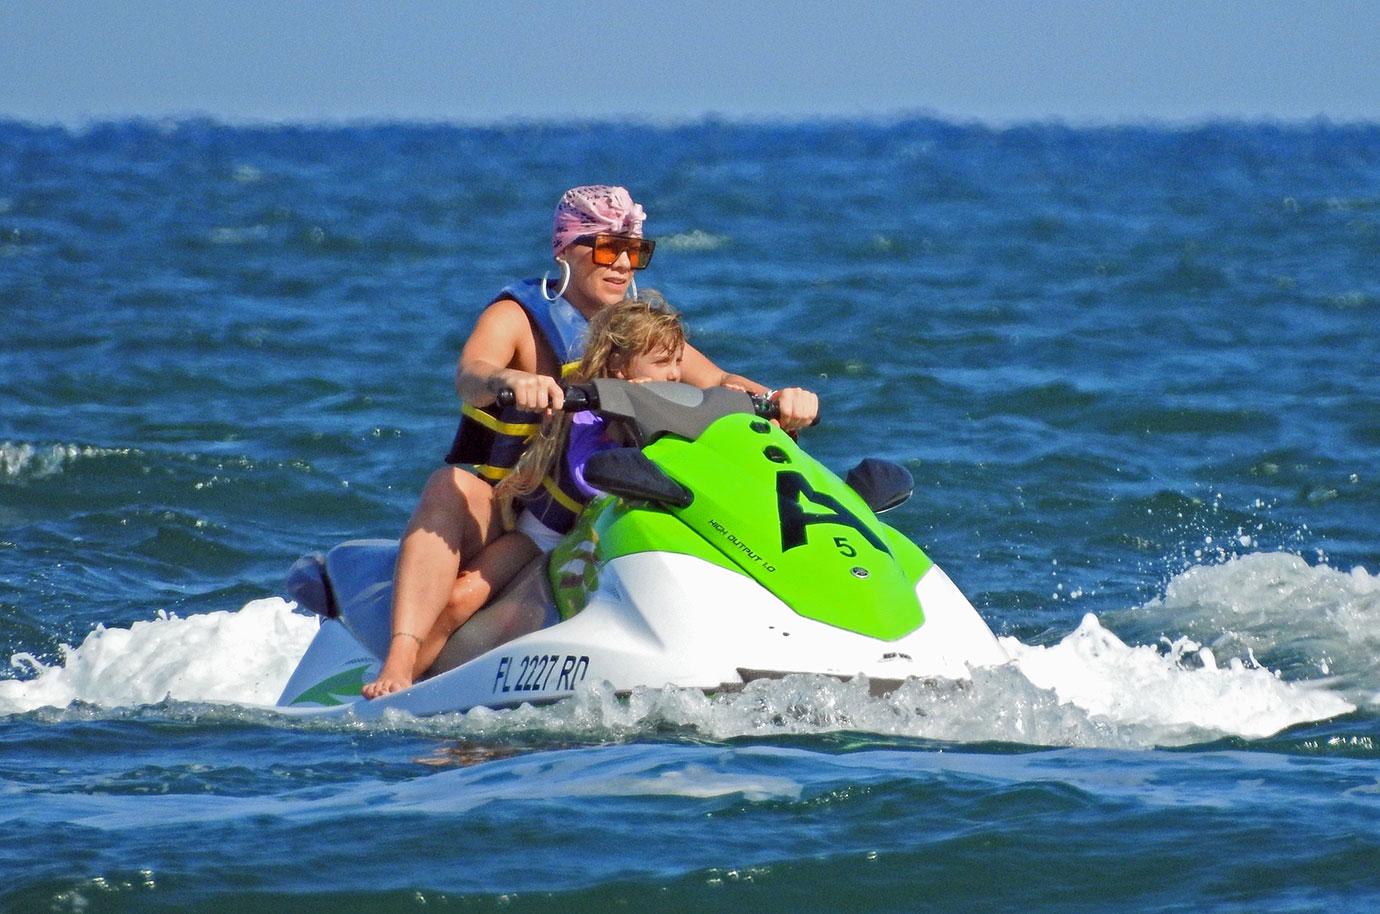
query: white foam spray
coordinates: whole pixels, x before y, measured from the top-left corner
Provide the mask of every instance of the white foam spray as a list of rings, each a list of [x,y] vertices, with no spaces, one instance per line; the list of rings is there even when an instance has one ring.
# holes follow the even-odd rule
[[[276,597],[251,602],[237,611],[221,611],[181,618],[163,613],[153,620],[135,623],[127,628],[97,626],[78,647],[62,647],[62,662],[47,666],[26,653],[11,658],[12,667],[33,674],[31,678],[0,680],[0,713],[17,713],[44,707],[65,707],[76,701],[111,707],[137,706],[166,700],[270,704],[275,701],[318,627],[317,618],[293,612],[293,605]]]
[[[1377,580],[1362,570],[1345,573],[1280,554],[1265,554],[1190,569],[1169,583],[1164,597],[1129,612],[1183,622],[1179,630],[1203,628],[1206,634],[1149,645],[1127,645],[1091,613],[1057,645],[1041,646],[1001,639],[1013,661],[1001,667],[975,671],[969,682],[910,682],[886,696],[873,696],[867,682],[801,675],[750,684],[740,692],[709,696],[691,689],[640,689],[624,699],[597,683],[559,705],[494,712],[486,709],[419,720],[391,715],[370,725],[480,740],[504,739],[534,732],[558,740],[617,739],[683,728],[711,738],[853,731],[960,742],[997,741],[1039,745],[1130,747],[1191,744],[1226,737],[1262,738],[1297,724],[1322,720],[1353,710],[1353,703],[1335,689],[1339,677],[1348,678],[1366,701],[1376,688]],[[172,700],[263,705],[274,702],[319,624],[278,598],[252,601],[241,609],[180,618],[165,615],[124,628],[99,628],[50,667],[22,654],[11,662],[34,676],[0,681],[0,714],[82,702],[108,707],[126,707]],[[1243,631],[1262,649],[1301,639],[1319,645],[1330,681],[1289,680],[1256,662]],[[1240,656],[1227,656],[1228,641],[1243,648]],[[1303,622],[1295,607],[1310,606]]]
[[[1152,601],[1132,613],[1138,624],[1153,623],[1169,634],[1186,636],[1206,644],[1219,656],[1231,655],[1248,659],[1258,657],[1268,664],[1282,668],[1293,678],[1327,676],[1355,702],[1372,702],[1380,682],[1380,577],[1359,566],[1345,572],[1323,564],[1311,565],[1297,555],[1280,552],[1245,554],[1220,564],[1192,567],[1168,582],[1163,597]]]
[[[1155,646],[1127,646],[1089,613],[1074,632],[1052,647],[1028,646],[1008,637],[1001,640],[1022,675],[1037,687],[1050,690],[1064,703],[1085,711],[1091,719],[1146,731],[1160,744],[1186,743],[1211,734],[1264,738],[1295,724],[1328,718],[1354,709],[1344,698],[1313,683],[1285,683],[1277,674],[1236,657],[1220,668],[1212,651],[1184,637],[1162,650]]]

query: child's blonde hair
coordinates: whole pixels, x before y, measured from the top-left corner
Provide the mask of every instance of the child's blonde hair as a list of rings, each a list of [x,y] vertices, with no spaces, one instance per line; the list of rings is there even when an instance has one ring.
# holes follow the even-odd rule
[[[602,309],[590,320],[584,355],[579,364],[566,380],[577,384],[599,377],[610,377],[638,355],[680,351],[685,346],[685,332],[679,315],[657,291],[648,289],[633,299]],[[510,473],[499,482],[495,494],[505,527],[513,530],[515,514],[512,505],[516,498],[530,494],[542,486],[543,479],[557,470],[569,436],[572,414],[561,412],[545,424],[529,444]]]

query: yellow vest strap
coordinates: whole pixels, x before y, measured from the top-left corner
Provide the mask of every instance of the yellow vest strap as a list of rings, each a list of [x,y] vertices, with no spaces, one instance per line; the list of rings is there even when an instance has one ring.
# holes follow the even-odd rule
[[[511,472],[510,468],[497,467],[484,464],[474,465],[475,472],[480,476],[491,481],[499,481]]]
[[[583,510],[584,506],[562,491],[551,477],[543,477],[542,485],[555,501],[577,515]]]
[[[461,408],[462,413],[489,429],[500,434],[517,437],[529,438],[538,431],[540,427],[539,423],[512,423],[500,421],[487,412],[464,402]]]

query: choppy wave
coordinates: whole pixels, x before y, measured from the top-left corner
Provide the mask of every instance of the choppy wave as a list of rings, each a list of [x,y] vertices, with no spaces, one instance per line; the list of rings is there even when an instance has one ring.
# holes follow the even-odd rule
[[[310,790],[270,797],[218,797],[212,806],[201,795],[158,797],[159,820],[163,825],[243,820],[259,815],[285,816],[298,823],[336,819],[366,809],[394,814],[415,814],[419,812],[462,812],[496,802],[520,802],[530,799],[529,777],[541,776],[550,787],[546,800],[588,797],[631,797],[740,798],[749,802],[799,798],[803,785],[792,778],[719,769],[710,759],[670,765],[641,748],[629,747],[618,765],[577,752],[500,761],[508,776],[494,778],[492,772],[464,769],[439,772],[431,778],[382,785],[375,783],[356,785],[326,794]],[[131,805],[126,797],[76,797],[55,805],[57,815],[90,827],[113,828],[139,827],[147,818],[147,809]]]
[[[1173,754],[1132,752],[1100,755],[1116,769],[1087,764],[1087,754],[1062,750],[1014,753],[914,752],[881,747],[830,753],[789,746],[632,744],[553,751],[427,772],[427,776],[301,786],[256,795],[239,790],[154,794],[83,790],[42,794],[37,804],[19,788],[0,822],[46,835],[99,834],[79,876],[50,877],[27,891],[15,910],[185,909],[189,891],[216,891],[217,910],[260,910],[312,894],[376,911],[407,911],[422,906],[525,910],[944,910],[973,908],[974,868],[1023,876],[981,887],[986,910],[1068,910],[1069,897],[1090,897],[1111,879],[1132,885],[1132,902],[1099,906],[1098,910],[1188,909],[1189,902],[1165,905],[1159,883],[1174,887],[1174,900],[1203,881],[1229,882],[1233,905],[1197,905],[1198,910],[1235,910],[1263,873],[1296,868],[1329,876],[1306,897],[1325,899],[1320,908],[1368,907],[1356,887],[1372,884],[1373,846],[1349,841],[1345,855],[1333,852],[1337,834],[1364,822],[1374,806],[1362,763],[1314,771],[1286,799],[1252,775],[1269,774],[1269,760],[1236,753]],[[1155,863],[1159,828],[1193,829],[1236,849],[1224,858],[1177,852],[1170,879],[1144,879]],[[1073,878],[1063,863],[1072,848],[1109,862]],[[186,837],[215,843],[221,854],[188,853]],[[138,861],[128,863],[107,848],[139,844]],[[389,839],[362,852],[351,849],[379,832]],[[283,846],[294,847],[292,865],[282,865]],[[1100,829],[1088,823],[1092,815],[1111,821]]]
[[[109,455],[128,455],[131,449],[109,448],[71,444],[36,445],[31,443],[3,441],[0,445],[0,480],[10,480],[21,481],[48,477],[59,474],[68,466],[79,459]]]
[[[712,695],[685,689],[643,689],[622,700],[607,686],[593,685],[571,700],[549,707],[443,715],[425,722],[392,716],[378,726],[484,740],[535,731],[557,739],[630,739],[676,729],[715,739],[854,731],[956,742],[1001,742],[1049,746],[1137,747],[1196,744],[1224,737],[1263,738],[1298,724],[1326,719],[1355,710],[1333,681],[1290,680],[1255,659],[1292,641],[1307,641],[1327,662],[1324,671],[1374,692],[1377,658],[1372,625],[1380,588],[1363,570],[1347,574],[1281,554],[1258,554],[1219,565],[1193,567],[1171,581],[1164,596],[1141,608],[1203,635],[1129,646],[1092,614],[1058,643],[1047,647],[1002,639],[1014,661],[1000,668],[977,670],[967,682],[909,682],[887,696],[873,697],[866,681],[799,675],[748,684],[741,692]],[[264,705],[273,703],[318,626],[281,599],[264,599],[230,612],[159,618],[123,629],[100,627],[51,667],[25,654],[11,660],[30,677],[0,682],[0,711],[12,713],[78,702],[110,707],[146,705],[166,700]],[[1222,624],[1221,604],[1254,621],[1250,626]],[[1302,626],[1295,609],[1302,601],[1334,610],[1313,613]],[[1243,647],[1241,656],[1225,656],[1228,645]]]

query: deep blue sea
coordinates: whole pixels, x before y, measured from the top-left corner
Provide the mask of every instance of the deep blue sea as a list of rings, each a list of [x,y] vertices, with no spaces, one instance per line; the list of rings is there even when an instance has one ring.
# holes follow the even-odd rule
[[[1380,125],[1226,123],[1189,127],[986,127],[920,119],[881,123],[525,124],[488,128],[409,124],[233,127],[206,121],[104,123],[73,129],[0,122],[0,659],[0,842],[0,909],[18,911],[636,911],[1293,912],[1380,909]],[[397,536],[454,429],[453,365],[475,317],[501,285],[548,268],[550,211],[568,185],[624,183],[647,208],[657,258],[638,279],[683,309],[694,342],[721,364],[773,386],[806,385],[821,393],[824,420],[802,443],[837,469],[867,454],[905,462],[918,481],[914,498],[891,516],[967,593],[1015,659],[952,688],[913,685],[875,699],[864,684],[796,677],[721,696],[672,691],[616,696],[597,683],[559,706],[378,722],[304,723],[269,710],[317,623],[282,597],[282,575],[299,554],[354,537]]]

